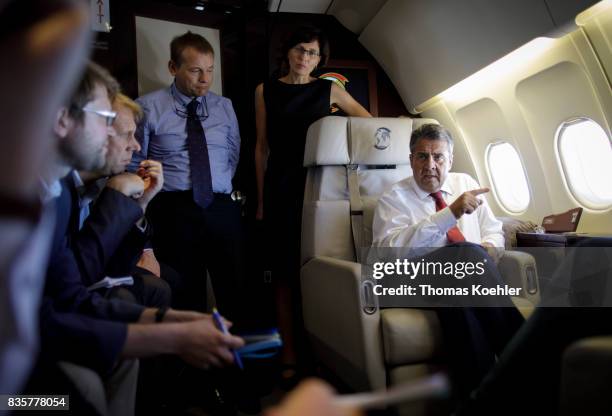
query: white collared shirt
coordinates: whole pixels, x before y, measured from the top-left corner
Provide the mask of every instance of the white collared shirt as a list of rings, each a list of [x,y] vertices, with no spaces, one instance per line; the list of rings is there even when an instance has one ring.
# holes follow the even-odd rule
[[[487,242],[496,247],[504,248],[504,239],[501,222],[495,218],[485,198],[480,197],[484,202],[471,214],[464,214],[458,221],[448,207],[436,212],[435,200],[426,192],[419,188],[412,176],[395,184],[379,199],[373,221],[373,246],[384,247],[444,247],[447,243],[446,231],[457,225],[468,242],[479,244]],[[441,189],[444,200],[449,205],[457,199],[464,192],[480,188],[477,182],[467,174],[450,172]]]

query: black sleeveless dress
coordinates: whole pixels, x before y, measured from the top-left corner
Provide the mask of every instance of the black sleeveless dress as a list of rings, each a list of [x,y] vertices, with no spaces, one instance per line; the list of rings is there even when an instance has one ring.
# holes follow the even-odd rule
[[[272,238],[274,256],[277,260],[282,257],[283,267],[275,273],[274,280],[288,278],[292,280],[298,275],[301,237],[301,220],[306,170],[303,166],[304,149],[307,130],[311,124],[321,118],[330,114],[331,81],[318,79],[307,84],[288,84],[276,79],[264,83],[264,97],[267,119],[267,136],[270,153],[265,177],[264,194],[264,220]]]

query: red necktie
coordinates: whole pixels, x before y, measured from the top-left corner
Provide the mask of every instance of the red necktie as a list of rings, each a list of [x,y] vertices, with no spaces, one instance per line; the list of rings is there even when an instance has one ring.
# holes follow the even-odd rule
[[[457,226],[455,226],[448,230],[447,235],[448,242],[451,243],[463,242],[466,241],[464,236]],[[436,192],[430,194],[435,201],[436,207],[436,211],[439,211],[447,207],[447,205],[442,196],[441,190]]]

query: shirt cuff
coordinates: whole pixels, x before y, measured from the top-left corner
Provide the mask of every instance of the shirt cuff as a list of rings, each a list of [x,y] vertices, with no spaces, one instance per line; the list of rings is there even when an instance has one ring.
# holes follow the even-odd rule
[[[437,225],[441,232],[445,233],[457,224],[457,220],[452,212],[449,207],[447,207],[437,212],[430,217],[432,222]]]

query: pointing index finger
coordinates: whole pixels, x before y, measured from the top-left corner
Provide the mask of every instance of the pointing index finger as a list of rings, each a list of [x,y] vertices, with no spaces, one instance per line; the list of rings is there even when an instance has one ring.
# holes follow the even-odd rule
[[[488,188],[482,188],[478,189],[475,189],[468,192],[475,196],[489,192],[491,190]]]

